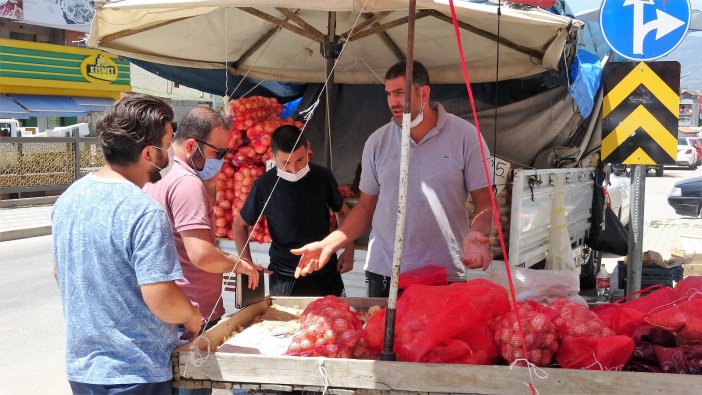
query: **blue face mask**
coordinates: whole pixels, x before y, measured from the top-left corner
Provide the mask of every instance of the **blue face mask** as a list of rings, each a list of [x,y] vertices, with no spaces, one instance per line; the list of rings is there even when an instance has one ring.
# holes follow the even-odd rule
[[[190,161],[193,167],[193,169],[201,180],[208,180],[216,176],[216,175],[220,170],[224,162],[224,158],[220,159],[213,158],[209,158],[205,157],[200,148],[198,144],[197,146],[199,151],[202,156],[205,160],[205,163],[202,170],[198,170],[195,166],[192,160],[192,157],[190,157]]]

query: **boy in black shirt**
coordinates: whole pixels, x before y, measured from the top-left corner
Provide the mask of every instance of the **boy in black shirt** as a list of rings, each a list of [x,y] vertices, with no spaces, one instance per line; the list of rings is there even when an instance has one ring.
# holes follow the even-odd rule
[[[233,224],[233,235],[238,251],[243,251],[242,258],[253,261],[247,244],[247,226],[253,226],[261,214],[266,216],[272,243],[269,251],[270,261],[269,291],[271,296],[323,296],[330,295],[343,296],[345,289],[340,275],[352,269],[354,253],[353,244],[348,245],[339,258],[334,255],[322,270],[296,280],[293,275],[301,257],[291,254],[290,250],[324,238],[330,231],[330,209],[335,212],[339,225],[349,211],[338,190],[336,180],[329,169],[308,162],[307,140],[298,128],[290,125],[284,125],[275,130],[271,139],[271,148],[277,167],[268,171],[255,181],[245,203]]]

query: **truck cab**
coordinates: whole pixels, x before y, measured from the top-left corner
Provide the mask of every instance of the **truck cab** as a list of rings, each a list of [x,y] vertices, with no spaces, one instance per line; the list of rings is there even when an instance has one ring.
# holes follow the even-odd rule
[[[21,137],[21,129],[19,121],[13,118],[7,119],[0,119],[0,137]]]

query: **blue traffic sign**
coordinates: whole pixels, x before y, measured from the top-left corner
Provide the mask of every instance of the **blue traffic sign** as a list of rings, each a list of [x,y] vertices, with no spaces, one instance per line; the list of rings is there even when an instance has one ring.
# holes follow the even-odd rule
[[[683,40],[688,30],[691,14],[690,0],[603,0],[600,12],[600,27],[607,44],[618,54],[628,59],[645,61],[652,60],[665,56],[676,48]]]

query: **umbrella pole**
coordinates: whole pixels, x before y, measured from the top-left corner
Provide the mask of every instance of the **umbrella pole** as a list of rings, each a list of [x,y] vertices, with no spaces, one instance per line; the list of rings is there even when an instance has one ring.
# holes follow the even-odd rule
[[[333,112],[332,101],[335,87],[334,78],[334,64],[339,55],[340,47],[338,43],[338,38],[335,33],[336,27],[336,12],[328,12],[328,34],[324,40],[322,49],[325,60],[325,76],[328,76],[325,93],[324,139],[323,137],[324,146],[323,153],[325,166],[331,169],[332,165],[332,131],[331,124],[333,117]]]
[[[391,278],[385,327],[384,346],[380,360],[389,361],[395,360],[394,342],[397,296],[402,253],[406,211],[407,183],[409,163],[409,148],[411,113],[411,101],[413,66],[413,53],[416,0],[409,0],[407,51],[405,80],[405,104],[402,122],[401,155],[399,189],[397,216]]]

